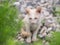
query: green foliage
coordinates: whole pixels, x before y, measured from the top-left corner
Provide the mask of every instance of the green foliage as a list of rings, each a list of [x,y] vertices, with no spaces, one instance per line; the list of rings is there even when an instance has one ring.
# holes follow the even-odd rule
[[[39,41],[33,43],[33,45],[43,45],[42,42],[41,38]]]
[[[10,0],[5,0],[7,1],[1,1],[0,4],[0,45],[14,45],[14,40],[13,39],[16,35],[17,31],[21,29],[20,28],[22,24],[21,20],[17,22],[16,19],[18,18],[17,15],[18,17],[17,13],[17,9],[12,5],[11,4],[9,1]]]
[[[51,38],[51,40],[50,45],[60,45],[60,32],[54,32],[52,37],[54,38]]]

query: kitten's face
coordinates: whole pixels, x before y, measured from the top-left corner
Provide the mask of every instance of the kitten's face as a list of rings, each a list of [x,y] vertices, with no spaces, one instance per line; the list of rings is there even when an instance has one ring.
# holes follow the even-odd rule
[[[40,8],[38,9],[27,9],[27,13],[30,24],[37,24],[39,20],[40,16],[41,9]]]

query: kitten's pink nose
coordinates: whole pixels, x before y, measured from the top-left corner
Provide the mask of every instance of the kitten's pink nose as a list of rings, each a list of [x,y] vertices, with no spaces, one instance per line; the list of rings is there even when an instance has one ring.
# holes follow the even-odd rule
[[[33,21],[30,23],[35,24],[35,22]]]

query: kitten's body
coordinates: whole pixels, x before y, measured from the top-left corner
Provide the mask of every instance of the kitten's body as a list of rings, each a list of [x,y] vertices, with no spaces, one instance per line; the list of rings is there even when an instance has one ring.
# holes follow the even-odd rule
[[[32,41],[35,41],[37,40],[37,35],[41,25],[41,21],[43,17],[42,18],[41,12],[41,8],[31,9],[27,8],[26,11],[27,14],[26,15],[24,19],[23,18],[23,22],[24,24],[22,28],[27,32],[32,34],[28,37],[27,36],[26,42],[28,42],[28,43]],[[32,36],[32,40],[31,39]],[[40,19],[41,19],[41,20],[40,21]],[[32,31],[32,32],[31,33],[31,31]]]
[[[40,37],[44,37],[47,36],[47,32],[48,33],[54,29],[55,27],[56,29],[56,26],[55,21],[53,17],[46,9],[47,8],[43,8],[42,6],[42,10],[39,6],[37,9],[33,9],[27,8],[26,11],[26,15],[24,19],[22,20],[24,24],[21,30],[23,29],[24,31],[23,30],[21,34],[23,35],[21,36],[27,37],[25,41],[28,43],[30,43],[32,41],[36,41],[37,39],[37,35],[40,28],[40,34],[39,35]],[[42,25],[42,21],[44,21],[44,25],[42,29],[41,27]],[[53,29],[53,27],[54,27],[54,28]],[[29,34],[29,35],[28,36],[28,34]]]

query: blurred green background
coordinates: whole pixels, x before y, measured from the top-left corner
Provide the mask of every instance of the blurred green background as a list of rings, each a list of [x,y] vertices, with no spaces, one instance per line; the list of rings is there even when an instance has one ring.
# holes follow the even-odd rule
[[[3,0],[5,1],[0,1],[0,45],[25,45],[25,43],[23,43],[19,41],[18,41],[15,39],[16,37],[17,32],[19,31],[22,25],[22,21],[20,19],[18,22],[16,21],[18,18],[18,12],[15,6],[12,5],[15,0],[12,1],[8,0]],[[54,32],[51,38],[47,38],[47,40],[50,40],[50,45],[60,45],[60,32]],[[57,20],[60,24],[60,17],[59,19],[60,15],[60,6],[56,6],[56,11],[55,9],[56,12],[55,13],[58,18],[57,19]],[[40,40],[31,44],[28,45],[42,45],[42,40],[40,38]]]

